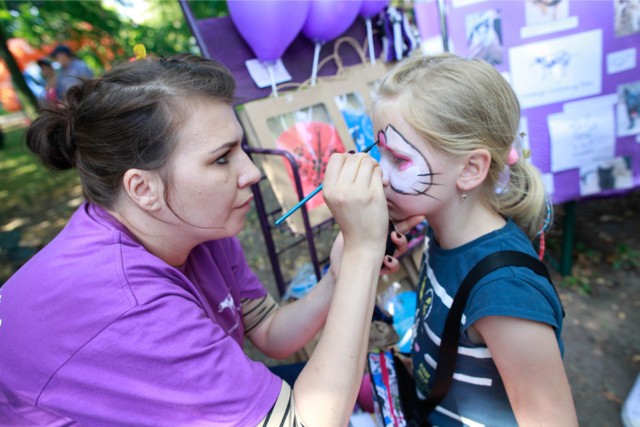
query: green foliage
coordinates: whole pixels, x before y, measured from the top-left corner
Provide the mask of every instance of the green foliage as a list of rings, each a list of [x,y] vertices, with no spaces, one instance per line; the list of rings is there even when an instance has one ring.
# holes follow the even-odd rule
[[[581,241],[577,241],[575,245],[575,250],[579,259],[584,261],[585,263],[592,262],[599,262],[602,254],[594,248],[587,246],[587,244]]]
[[[577,289],[581,293],[586,295],[590,295],[593,290],[589,278],[576,275],[572,276],[567,276],[563,277],[560,283],[560,286],[571,289]]]
[[[96,27],[94,31],[103,35],[114,34],[120,30],[122,24],[117,14],[113,11],[104,9],[101,2],[91,1],[5,1],[11,16],[7,28],[16,37],[22,37],[35,46],[67,40],[77,40],[83,33],[91,30],[84,24],[88,23]]]
[[[0,284],[4,282],[12,272],[41,246],[46,243],[58,233],[82,199],[77,170],[71,170],[54,173],[41,166],[33,155],[23,144],[24,127],[4,133],[5,141],[4,147],[0,148],[0,172],[2,176],[2,185],[0,189],[0,246],[4,246],[0,251]]]
[[[226,1],[216,0],[211,1],[193,0],[189,0],[188,3],[196,19],[203,19],[211,17],[220,17],[229,15]]]
[[[51,46],[61,42],[74,42],[81,46],[75,53],[89,64],[97,74],[108,68],[114,63],[125,61],[133,55],[132,47],[138,43],[143,43],[148,53],[167,56],[179,52],[199,53],[194,40],[186,23],[178,1],[148,1],[151,5],[148,11],[149,19],[139,24],[107,7],[100,1],[26,1],[0,0],[0,23],[6,30],[9,36],[24,38],[34,47]],[[208,12],[208,16],[226,13],[226,2],[194,2],[194,9],[203,14]]]
[[[627,269],[636,269],[640,268],[640,251],[634,249],[623,243],[617,245],[614,253],[610,260],[613,268],[618,270]]]

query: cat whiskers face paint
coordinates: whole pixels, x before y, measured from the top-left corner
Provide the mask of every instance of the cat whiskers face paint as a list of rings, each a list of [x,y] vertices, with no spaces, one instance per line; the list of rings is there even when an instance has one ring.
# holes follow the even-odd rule
[[[439,173],[433,173],[428,161],[419,150],[404,137],[396,128],[389,124],[384,131],[380,130],[378,134],[379,145],[381,156],[379,164],[384,174],[388,178],[390,187],[399,194],[412,195],[424,195],[434,198],[434,196],[427,194],[431,187],[438,184],[433,182],[433,177]]]

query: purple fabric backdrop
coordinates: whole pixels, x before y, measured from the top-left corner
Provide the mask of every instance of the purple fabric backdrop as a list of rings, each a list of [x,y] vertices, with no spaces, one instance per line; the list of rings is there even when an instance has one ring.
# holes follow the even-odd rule
[[[498,9],[501,15],[502,35],[504,50],[503,63],[495,67],[502,72],[510,72],[508,49],[514,47],[598,29],[602,29],[602,89],[600,93],[588,97],[616,94],[618,85],[640,81],[640,73],[637,65],[633,69],[613,74],[607,74],[606,65],[606,55],[612,52],[635,47],[637,57],[640,50],[640,33],[616,37],[614,30],[614,1],[572,0],[562,0],[569,2],[569,17],[578,16],[578,26],[575,28],[523,39],[520,32],[521,27],[525,26],[525,2],[509,0],[470,2],[465,6],[461,6],[462,1],[454,2],[447,0],[447,20],[450,40],[456,53],[464,56],[467,52],[465,17],[470,14],[481,12],[491,9]],[[522,113],[527,119],[530,145],[532,150],[532,162],[544,172],[551,172],[550,138],[547,123],[547,115],[562,112],[564,103],[581,99],[577,98],[532,108],[523,109]],[[580,183],[579,168],[554,173],[554,202],[559,203],[580,198]],[[616,137],[615,156],[630,156],[632,160],[633,184],[634,188],[640,186],[640,145],[636,140],[636,135]],[[609,190],[600,192],[598,196],[621,194],[630,190]],[[453,7],[456,2],[459,7]],[[640,62],[636,57],[636,64]]]

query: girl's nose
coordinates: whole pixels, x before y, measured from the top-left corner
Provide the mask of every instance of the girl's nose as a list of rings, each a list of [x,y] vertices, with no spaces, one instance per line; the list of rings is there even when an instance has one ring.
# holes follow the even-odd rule
[[[383,164],[381,161],[380,165],[380,169],[382,173],[382,180],[383,186],[388,186],[389,184],[389,175],[384,166],[383,168]]]

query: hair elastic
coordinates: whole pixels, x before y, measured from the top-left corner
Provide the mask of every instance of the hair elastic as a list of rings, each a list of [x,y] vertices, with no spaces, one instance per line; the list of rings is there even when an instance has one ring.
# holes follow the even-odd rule
[[[549,227],[551,222],[552,212],[552,204],[550,199],[547,195],[545,198],[546,210],[546,215],[540,230],[537,234],[538,235],[539,235],[547,231]]]
[[[543,260],[546,248],[545,232],[547,231],[551,223],[552,211],[552,206],[551,199],[547,196],[545,197],[546,211],[546,215],[542,225],[540,229],[537,234],[537,237],[539,237],[539,244],[538,259]]]
[[[509,167],[516,163],[521,157],[525,160],[530,159],[530,150],[526,149],[523,142],[526,132],[519,132],[516,137],[512,143],[510,150],[507,156],[506,165]]]
[[[508,166],[511,166],[516,163],[519,158],[519,155],[516,149],[512,146],[507,158],[507,162],[506,162]]]

